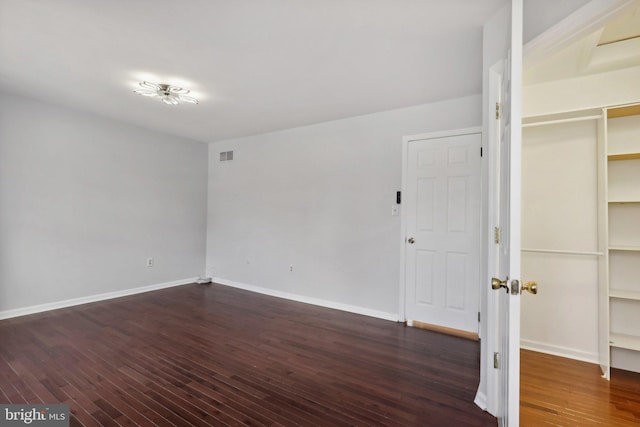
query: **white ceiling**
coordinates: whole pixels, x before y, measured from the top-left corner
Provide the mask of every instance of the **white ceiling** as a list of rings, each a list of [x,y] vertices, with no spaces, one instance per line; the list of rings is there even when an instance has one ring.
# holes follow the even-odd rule
[[[0,90],[79,109],[168,133],[207,142],[282,129],[468,95],[481,93],[482,25],[506,0],[83,0],[0,0]],[[133,93],[137,83],[143,79],[189,87],[202,102],[198,105],[168,106]]]

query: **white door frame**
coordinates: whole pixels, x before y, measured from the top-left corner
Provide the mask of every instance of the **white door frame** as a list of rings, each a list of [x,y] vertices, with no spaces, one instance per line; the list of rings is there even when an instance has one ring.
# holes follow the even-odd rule
[[[402,154],[402,179],[401,190],[402,198],[406,197],[408,165],[408,148],[410,142],[419,140],[440,138],[473,134],[482,134],[482,127],[473,127],[405,136],[403,137]],[[407,212],[403,209],[401,204],[400,214],[401,218],[400,257],[401,268],[400,269],[399,304],[399,321],[404,322],[407,320],[406,315],[406,273],[405,268],[406,264]],[[480,286],[482,279],[478,271],[478,281]],[[480,207],[483,202],[482,190],[481,189]],[[481,238],[480,254],[482,254],[482,236]],[[482,255],[480,255],[479,263],[483,262]],[[480,298],[477,303],[480,304]],[[478,310],[481,310],[479,305]]]

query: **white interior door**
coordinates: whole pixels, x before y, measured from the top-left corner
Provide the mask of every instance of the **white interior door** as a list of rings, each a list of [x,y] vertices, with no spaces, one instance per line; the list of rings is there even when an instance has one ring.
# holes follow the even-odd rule
[[[499,224],[500,230],[498,264],[498,278],[504,286],[493,291],[499,292],[498,305],[498,405],[497,414],[500,426],[519,427],[520,383],[520,298],[521,198],[521,162],[522,46],[522,0],[512,0],[509,29],[509,41],[502,81],[501,102],[501,111],[499,119],[500,136],[499,149]]]
[[[498,413],[499,425],[512,427],[519,425],[520,327],[520,201],[520,147],[519,128],[512,126],[513,112],[510,103],[509,88],[503,86],[503,102],[504,112],[501,118],[500,159],[500,201],[499,212],[500,236],[498,262],[498,279],[504,282],[503,287],[494,291],[499,292],[498,305],[498,346],[498,383]]]
[[[520,333],[520,236],[521,160],[522,38],[523,0],[512,0],[484,25],[483,60],[484,64],[485,92],[484,131],[488,139],[488,214],[485,226],[490,227],[491,241],[494,245],[494,226],[500,227],[496,253],[488,246],[487,267],[489,275],[494,277],[496,283],[486,284],[487,310],[485,317],[487,337],[483,337],[481,376],[487,383],[486,408],[496,415],[500,426],[519,427]],[[496,114],[496,97],[499,101],[500,113]],[[493,77],[500,68],[502,77]],[[502,87],[493,89],[494,85],[500,82]],[[476,402],[482,392],[480,387]],[[496,284],[499,289],[491,289]]]
[[[479,258],[480,242],[480,158],[481,136],[479,129],[450,134],[440,134],[406,140],[405,215],[406,232],[405,269],[406,319],[475,333],[478,332]]]

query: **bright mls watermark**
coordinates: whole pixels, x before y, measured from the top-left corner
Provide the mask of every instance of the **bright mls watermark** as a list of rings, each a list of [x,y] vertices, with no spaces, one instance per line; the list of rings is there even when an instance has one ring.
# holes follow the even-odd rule
[[[23,426],[27,425],[45,427],[69,427],[69,405],[65,404],[37,405],[25,404],[0,404],[0,426]]]

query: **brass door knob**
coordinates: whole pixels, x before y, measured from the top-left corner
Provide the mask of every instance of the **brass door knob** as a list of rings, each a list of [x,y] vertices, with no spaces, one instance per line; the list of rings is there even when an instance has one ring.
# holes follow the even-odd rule
[[[521,289],[521,293],[526,290],[527,291],[532,294],[537,294],[538,290],[538,286],[537,282],[533,281],[526,282],[528,283],[523,284]]]
[[[410,244],[414,244],[415,243],[415,239],[412,237],[411,237],[406,241]]]
[[[497,290],[501,288],[506,288],[508,293],[508,288],[507,283],[508,279],[503,281],[497,278],[492,278],[492,289]]]

